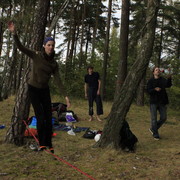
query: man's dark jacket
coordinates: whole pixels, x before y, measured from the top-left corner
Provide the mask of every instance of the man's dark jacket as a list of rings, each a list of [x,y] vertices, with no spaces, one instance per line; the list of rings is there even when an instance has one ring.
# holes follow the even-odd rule
[[[150,95],[150,104],[163,104],[165,105],[169,103],[168,98],[166,91],[166,89],[164,89],[172,86],[172,83],[171,78],[166,79],[162,77],[160,77],[157,79],[156,79],[153,77],[148,81],[147,86],[147,91]],[[160,90],[159,92],[154,89],[157,87],[161,88],[161,92]]]

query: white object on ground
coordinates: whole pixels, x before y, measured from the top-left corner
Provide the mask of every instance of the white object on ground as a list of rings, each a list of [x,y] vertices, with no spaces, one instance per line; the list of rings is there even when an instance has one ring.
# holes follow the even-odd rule
[[[94,139],[96,142],[100,140],[101,134],[96,134],[94,138]]]

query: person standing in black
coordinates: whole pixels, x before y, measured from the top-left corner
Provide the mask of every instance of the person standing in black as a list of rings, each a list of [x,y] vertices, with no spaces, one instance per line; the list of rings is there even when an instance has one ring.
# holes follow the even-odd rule
[[[89,113],[90,117],[89,121],[92,121],[93,119],[93,104],[94,100],[96,102],[97,112],[97,116],[96,116],[98,121],[102,121],[101,120],[99,116],[103,114],[102,101],[101,102],[100,92],[101,84],[100,77],[98,72],[94,72],[92,66],[88,66],[87,68],[88,74],[85,75],[85,84],[84,88],[85,92],[85,98],[88,98],[89,104]]]
[[[147,86],[147,90],[150,96],[150,104],[151,122],[151,127],[149,130],[152,134],[155,140],[159,140],[160,139],[158,129],[163,125],[167,118],[167,109],[166,105],[169,103],[167,94],[165,88],[171,87],[172,85],[171,76],[168,77],[168,79],[166,79],[160,76],[160,69],[157,67],[156,66],[153,70],[153,77],[148,81]],[[160,120],[157,120],[157,111],[159,111],[160,116]]]

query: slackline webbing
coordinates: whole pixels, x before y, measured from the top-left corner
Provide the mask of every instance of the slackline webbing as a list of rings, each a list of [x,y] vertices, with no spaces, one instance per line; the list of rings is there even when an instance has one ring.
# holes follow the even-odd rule
[[[79,172],[87,177],[92,180],[97,180],[88,174],[84,172],[78,168],[74,166],[68,162],[64,160],[56,155],[50,152],[50,151],[45,149],[44,151],[45,151],[53,156],[58,160],[66,164]],[[37,143],[39,144],[39,142],[35,135],[30,131],[29,131]],[[26,121],[23,120],[24,123],[27,129],[28,131],[29,129],[29,128],[26,122]]]

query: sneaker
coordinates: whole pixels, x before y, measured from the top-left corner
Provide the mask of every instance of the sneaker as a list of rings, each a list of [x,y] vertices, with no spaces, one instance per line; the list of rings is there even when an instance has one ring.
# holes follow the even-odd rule
[[[35,151],[39,150],[38,149],[38,145],[32,144],[28,147],[32,150]]]
[[[52,146],[50,149],[49,147],[49,151],[54,154],[54,150]]]
[[[153,132],[151,128],[149,128],[150,133],[153,135]]]
[[[160,140],[160,137],[158,136],[156,136],[155,135],[154,140]]]
[[[46,146],[39,146],[38,151],[42,151],[46,149]]]

